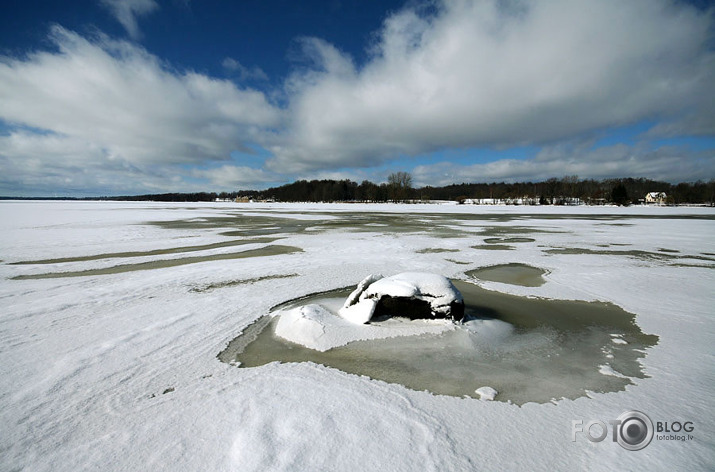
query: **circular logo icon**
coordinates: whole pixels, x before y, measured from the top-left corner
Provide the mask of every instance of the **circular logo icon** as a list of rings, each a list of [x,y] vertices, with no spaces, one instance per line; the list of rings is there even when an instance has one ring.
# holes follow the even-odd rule
[[[624,448],[631,451],[636,451],[645,448],[652,440],[654,433],[653,423],[647,415],[639,411],[632,410],[623,413],[618,418],[621,422],[618,427],[617,442]]]

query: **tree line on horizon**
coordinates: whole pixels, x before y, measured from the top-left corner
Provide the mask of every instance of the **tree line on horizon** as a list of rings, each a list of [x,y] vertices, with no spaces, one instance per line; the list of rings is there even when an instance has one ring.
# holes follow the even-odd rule
[[[465,183],[436,187],[429,186],[412,188],[412,178],[409,173],[399,172],[390,175],[387,183],[378,184],[365,180],[359,184],[350,180],[301,180],[288,184],[259,191],[253,190],[240,190],[236,192],[219,194],[217,198],[234,199],[271,200],[285,202],[371,202],[448,200],[462,203],[469,200],[490,200],[504,202],[526,202],[534,204],[566,204],[577,201],[588,204],[613,203],[622,205],[639,203],[650,192],[662,192],[666,194],[666,204],[715,204],[715,181],[673,184],[642,178],[606,179],[602,180],[580,179],[576,176],[553,178],[539,182],[521,182]]]
[[[242,199],[293,202],[414,202],[435,200],[465,202],[471,200],[490,200],[507,203],[554,205],[567,204],[576,201],[587,204],[614,203],[623,205],[640,203],[648,192],[665,192],[667,204],[698,204],[715,205],[715,180],[679,183],[675,184],[642,178],[603,179],[580,179],[576,176],[568,176],[537,182],[505,182],[452,184],[440,187],[428,186],[414,188],[411,174],[404,172],[397,172],[390,175],[386,183],[376,184],[367,180],[358,183],[350,180],[301,180],[264,190],[240,190],[233,192],[216,192],[172,193],[78,198],[74,197],[49,198],[54,200],[97,200],[124,201],[193,202]],[[48,198],[27,197],[22,199],[28,200]],[[17,197],[0,197],[0,199],[17,199]]]

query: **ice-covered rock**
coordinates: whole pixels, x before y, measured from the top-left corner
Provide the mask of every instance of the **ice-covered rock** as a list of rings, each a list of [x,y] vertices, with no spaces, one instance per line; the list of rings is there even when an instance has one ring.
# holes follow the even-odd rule
[[[421,318],[449,318],[460,321],[464,314],[464,302],[461,294],[446,277],[430,273],[408,272],[388,277],[377,275],[370,275],[358,284],[356,290],[352,292],[339,312],[342,317],[354,323],[363,324],[376,316],[402,316],[414,319]]]
[[[493,388],[488,386],[484,386],[475,390],[475,392],[480,396],[480,400],[485,401],[493,401],[496,396],[499,392]]]
[[[311,304],[279,311],[275,313],[278,318],[275,330],[277,336],[291,342],[322,352],[356,341],[382,339],[405,336],[416,336],[426,334],[431,334],[435,335],[456,329],[456,325],[440,320],[426,320],[422,323],[409,322],[397,318],[378,324],[366,325],[356,324],[336,315],[330,310],[318,304]]]

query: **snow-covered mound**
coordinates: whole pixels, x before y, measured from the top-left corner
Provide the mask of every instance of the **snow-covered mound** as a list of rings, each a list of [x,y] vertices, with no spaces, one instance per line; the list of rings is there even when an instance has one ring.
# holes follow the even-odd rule
[[[464,316],[464,302],[461,294],[446,277],[432,273],[407,272],[388,277],[377,275],[370,275],[358,284],[356,290],[352,292],[339,312],[342,317],[354,323],[361,324],[366,323],[375,316],[384,315],[404,316],[411,318],[448,318],[459,320]]]
[[[275,330],[275,334],[284,339],[311,349],[323,352],[336,347],[342,346],[354,341],[381,339],[405,336],[413,336],[427,334],[438,334],[455,329],[455,324],[442,320],[424,320],[418,322],[395,319],[389,320],[383,323],[364,326],[357,325],[336,315],[321,305],[315,304],[311,304],[282,311],[275,313],[279,317]]]

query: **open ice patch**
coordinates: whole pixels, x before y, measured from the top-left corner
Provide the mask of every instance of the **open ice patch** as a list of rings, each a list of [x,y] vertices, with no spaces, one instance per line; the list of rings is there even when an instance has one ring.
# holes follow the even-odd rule
[[[368,324],[357,324],[338,314],[347,299],[359,299],[365,291],[347,289],[319,294],[285,303],[247,328],[219,354],[219,359],[247,369],[273,362],[313,362],[351,373],[402,385],[415,390],[462,397],[467,396],[521,404],[587,396],[594,392],[616,392],[646,376],[639,361],[658,340],[657,336],[644,334],[635,323],[635,316],[612,304],[522,297],[486,290],[472,283],[455,280],[451,284],[462,294],[465,316],[461,322],[444,319],[412,319],[408,317],[372,317]],[[623,344],[614,343],[613,339],[624,340]],[[481,389],[486,386],[498,393]]]
[[[502,264],[484,267],[466,272],[467,276],[482,280],[523,286],[528,287],[537,287],[542,286],[545,282],[544,275],[548,272],[542,269],[523,264],[514,263]]]

